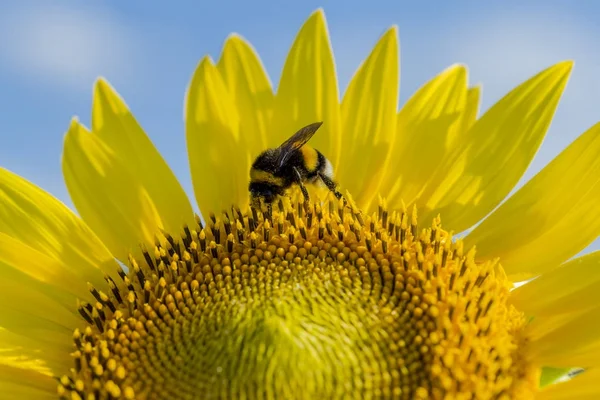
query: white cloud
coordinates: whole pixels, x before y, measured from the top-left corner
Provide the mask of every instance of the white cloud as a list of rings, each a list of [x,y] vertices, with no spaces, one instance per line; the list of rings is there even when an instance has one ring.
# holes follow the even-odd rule
[[[68,85],[73,88],[89,90],[90,84],[98,75],[115,76],[129,75],[133,70],[136,47],[134,34],[118,23],[113,15],[101,10],[85,10],[62,7],[53,7],[45,2],[31,8],[14,9],[0,16],[0,66],[14,73],[46,83],[62,85]]]

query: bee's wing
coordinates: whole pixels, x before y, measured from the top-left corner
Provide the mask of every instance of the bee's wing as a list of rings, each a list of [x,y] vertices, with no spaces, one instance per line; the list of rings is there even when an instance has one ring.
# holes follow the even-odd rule
[[[281,168],[286,162],[294,151],[300,149],[305,143],[309,141],[322,124],[324,122],[317,122],[306,126],[302,128],[287,140],[277,149],[279,154],[276,162],[277,168]]]

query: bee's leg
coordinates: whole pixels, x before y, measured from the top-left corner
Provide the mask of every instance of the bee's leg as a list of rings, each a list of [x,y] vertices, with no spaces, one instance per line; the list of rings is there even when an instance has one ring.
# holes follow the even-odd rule
[[[299,185],[303,195],[305,199],[305,208],[308,210],[310,199],[308,191],[304,185],[302,179],[302,177],[300,173],[296,167],[293,168],[293,169],[297,177],[297,184]]]
[[[320,178],[325,185],[334,195],[337,199],[342,199],[344,203],[344,205],[348,205],[346,200],[343,196],[337,189],[336,184],[332,179],[325,175],[320,173],[318,173],[319,178]]]

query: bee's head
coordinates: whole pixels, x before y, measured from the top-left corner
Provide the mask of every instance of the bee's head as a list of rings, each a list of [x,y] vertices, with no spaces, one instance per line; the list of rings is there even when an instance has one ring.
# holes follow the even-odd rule
[[[257,208],[261,209],[261,200],[265,203],[272,203],[276,197],[278,193],[278,188],[274,186],[264,182],[251,182],[249,186],[250,199],[251,205]]]

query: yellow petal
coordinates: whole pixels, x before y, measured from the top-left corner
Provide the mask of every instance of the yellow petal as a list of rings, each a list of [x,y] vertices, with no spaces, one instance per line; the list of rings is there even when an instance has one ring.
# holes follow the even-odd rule
[[[193,211],[186,194],[173,173],[141,127],[137,122],[123,100],[105,80],[101,79],[96,82],[94,90],[92,118],[92,132],[99,137],[102,141],[121,161],[123,165],[141,184],[152,200],[161,217],[164,229],[170,232],[179,232],[184,224],[195,224]]]
[[[457,137],[464,137],[468,131],[473,125],[476,122],[479,112],[481,96],[481,86],[475,86],[468,89],[465,107],[460,117],[459,128],[454,131],[454,135],[449,138],[450,142],[450,145],[456,145],[456,141]]]
[[[267,130],[273,108],[274,94],[267,74],[256,52],[246,40],[236,35],[232,35],[226,41],[220,58],[217,64],[217,69],[220,73],[239,114],[241,128],[243,132],[245,146],[253,159],[261,152],[267,148]]]
[[[9,272],[2,270],[2,282],[0,282],[0,296],[1,304],[0,309],[2,313],[1,324],[7,329],[28,329],[37,328],[45,330],[55,330],[70,335],[71,330],[75,328],[82,320],[76,315],[75,299],[74,297],[68,309],[61,295],[51,286],[35,280],[18,271],[13,270],[4,263],[0,263],[0,267],[9,269]]]
[[[85,283],[89,281],[95,285],[103,285],[103,272],[113,274],[120,268],[104,245],[83,221],[71,212],[66,206],[46,192],[20,177],[0,167],[0,232],[59,262],[70,274]],[[46,279],[50,279],[51,269],[47,269]],[[40,271],[25,271],[34,274],[43,273]],[[28,268],[27,264],[21,264],[23,271]],[[8,257],[8,251],[3,256]],[[60,275],[61,271],[55,273]]]
[[[312,14],[304,24],[298,34],[286,60],[277,91],[275,107],[267,138],[268,147],[277,147],[299,129],[304,126],[318,121],[324,122],[318,133],[311,139],[310,144],[320,150],[337,167],[341,146],[339,100],[336,71],[324,14],[320,8]]]
[[[26,275],[30,280],[46,285],[51,288],[61,298],[68,298],[68,306],[72,306],[76,297],[84,297],[89,295],[86,282],[69,270],[69,268],[57,260],[4,233],[0,233],[0,265],[4,266],[0,271],[0,281],[12,281],[15,270]]]
[[[11,310],[6,311],[2,309],[3,319],[7,320],[6,325],[4,329],[13,336],[13,341],[8,343],[2,343],[2,348],[9,346],[14,346],[12,356],[21,356],[41,360],[51,368],[57,367],[62,368],[67,367],[68,356],[73,350],[73,346],[72,337],[75,325],[68,328],[57,324],[43,318],[20,312]],[[18,324],[19,318],[26,321],[26,324]],[[6,335],[0,333],[0,339],[4,339]],[[0,364],[5,362],[0,356]],[[24,347],[26,343],[28,347]]]
[[[443,159],[452,148],[455,135],[453,131],[457,131],[460,127],[461,116],[465,108],[467,96],[467,72],[465,66],[457,65],[447,69],[426,84],[415,93],[398,114],[397,123],[397,136],[392,152],[393,156],[386,166],[386,170],[395,172],[386,174],[380,191],[388,194],[388,203],[391,208],[402,208],[402,201],[412,204],[427,185],[436,185],[440,182],[430,181]]]
[[[150,195],[137,177],[131,174],[120,158],[95,135],[90,134],[85,127],[73,119],[65,138],[62,165],[66,184],[73,202],[79,213],[86,222],[102,240],[114,256],[127,264],[129,252],[141,257],[140,244],[154,246],[155,238],[165,226]]]
[[[587,370],[567,381],[548,386],[537,395],[535,399],[550,400],[597,400],[600,396],[600,369],[596,368],[596,369]]]
[[[528,336],[531,340],[535,340],[564,325],[568,323],[582,314],[581,312],[575,312],[570,314],[565,314],[553,315],[545,317],[539,317],[533,318],[527,328],[528,330]]]
[[[579,366],[570,363],[569,358],[573,355],[578,354],[590,347],[596,347],[600,342],[600,306],[596,306],[595,308],[579,314],[563,323],[556,324],[554,329],[547,329],[545,333],[541,335],[535,335],[530,345],[530,355],[535,359],[537,364],[559,367]],[[535,326],[543,322],[543,318],[534,318],[531,324],[531,329],[537,333],[542,331]],[[599,366],[600,359],[594,364]]]
[[[597,341],[589,346],[579,349],[576,351],[572,351],[567,354],[565,354],[560,357],[560,361],[563,365],[567,365],[570,367],[576,366],[579,367],[600,367],[600,341]]]
[[[15,367],[43,372],[56,371],[59,373],[63,373],[73,366],[72,361],[69,355],[73,350],[72,330],[68,333],[58,333],[54,330],[42,329],[34,327],[30,329],[15,329],[11,331],[4,327],[0,327],[0,365],[9,365]]]
[[[50,284],[36,279],[24,271],[27,267],[36,268],[41,263],[48,263],[48,268],[61,269],[54,260],[34,250],[14,242],[15,248],[21,252],[21,257],[16,259],[3,255],[0,261],[0,324],[5,330],[14,334],[17,339],[26,341],[33,340],[37,342],[35,348],[27,347],[28,350],[43,351],[47,347],[53,350],[61,349],[68,354],[70,350],[72,331],[82,323],[81,317],[77,315],[76,303],[77,297]],[[6,348],[8,344],[4,341],[0,341],[0,348]],[[37,358],[43,358],[42,354]]]
[[[378,188],[382,178],[387,157],[395,156],[389,151],[393,147],[396,134],[396,116],[398,104],[399,82],[399,64],[397,27],[392,27],[380,39],[369,56],[356,72],[349,85],[342,102],[342,113],[343,151],[337,168],[340,185],[351,192],[359,205],[366,209],[378,192]]]
[[[0,385],[0,390],[2,390],[4,396],[2,400],[20,400],[24,399],[31,400],[56,400],[56,387],[54,387],[54,391],[46,391],[42,392],[34,388],[30,388],[25,385],[15,385],[11,383],[7,383],[4,385]]]
[[[55,380],[50,376],[33,370],[9,366],[0,364],[0,393],[2,393],[2,399],[9,400],[21,400],[25,399],[30,400],[51,400],[57,398],[56,390],[57,384]]]
[[[218,212],[228,209],[234,204],[244,206],[248,201],[248,188],[250,156],[245,145],[244,132],[239,123],[240,117],[233,100],[218,70],[209,58],[203,58],[193,75],[186,98],[185,112],[186,136],[189,160],[195,196],[201,211],[206,216],[211,212]],[[248,137],[249,141],[259,139]]]
[[[424,205],[426,209],[422,214],[426,221],[430,215],[442,214],[445,228],[459,232],[471,227],[501,202],[508,194],[520,178],[535,154],[546,132],[568,78],[572,66],[572,62],[562,62],[538,74],[513,90],[485,113],[470,129],[461,145],[454,148],[454,152],[439,170],[445,172],[440,184],[420,196],[426,200]]]
[[[593,253],[574,259],[555,269],[545,273],[536,279],[512,291],[510,298],[511,302],[520,310],[531,316],[549,316],[585,310],[596,305],[598,301],[598,293],[600,293],[600,250]]]
[[[502,205],[469,235],[465,239],[465,246],[477,245],[477,256],[482,258],[499,257],[506,272],[518,278],[526,278],[550,270],[579,252],[600,235],[600,141],[600,124],[597,124],[582,135],[537,175]]]

